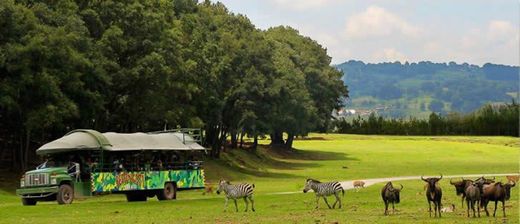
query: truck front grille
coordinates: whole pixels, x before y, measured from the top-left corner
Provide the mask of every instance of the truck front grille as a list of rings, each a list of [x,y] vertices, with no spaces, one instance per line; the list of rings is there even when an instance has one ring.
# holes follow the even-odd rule
[[[48,185],[49,183],[49,174],[45,173],[39,173],[35,174],[27,174],[25,177],[25,185],[28,186],[35,186]]]

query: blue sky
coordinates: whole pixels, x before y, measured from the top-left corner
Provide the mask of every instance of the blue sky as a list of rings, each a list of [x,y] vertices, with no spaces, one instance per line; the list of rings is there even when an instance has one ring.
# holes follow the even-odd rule
[[[402,61],[414,62],[424,60],[439,62],[465,62],[481,65],[487,62],[514,65],[519,65],[520,31],[520,4],[518,0],[418,0],[414,1],[406,0],[272,0],[221,0],[232,12],[246,15],[258,28],[265,29],[273,26],[288,25],[298,29],[303,34],[316,40],[326,48],[334,63],[340,63],[351,59],[369,62]]]

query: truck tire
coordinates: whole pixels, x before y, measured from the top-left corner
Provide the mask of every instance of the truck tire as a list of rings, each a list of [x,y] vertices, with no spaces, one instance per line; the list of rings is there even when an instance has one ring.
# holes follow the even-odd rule
[[[128,202],[145,201],[147,201],[147,194],[146,196],[145,192],[129,192],[125,194]]]
[[[58,204],[71,204],[73,200],[74,196],[74,191],[72,187],[68,184],[62,184],[61,186],[60,184],[59,190],[57,194],[57,200]]]
[[[22,198],[22,204],[25,206],[32,206],[36,205],[37,201],[35,199],[29,198]]]
[[[168,183],[166,183],[163,189],[158,191],[157,194],[158,201],[159,200],[169,200],[176,199],[176,193],[177,189],[175,184],[170,182]]]

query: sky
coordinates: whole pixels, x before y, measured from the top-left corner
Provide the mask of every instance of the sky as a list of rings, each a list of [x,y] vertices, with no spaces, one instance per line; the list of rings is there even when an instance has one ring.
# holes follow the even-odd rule
[[[519,65],[520,55],[520,0],[373,0],[220,0],[231,12],[246,15],[259,29],[266,29],[273,26],[286,25],[298,29],[302,35],[311,37],[327,49],[334,65],[350,60],[360,60],[372,63],[402,61],[414,62],[427,60],[435,62],[448,62],[467,63],[481,65],[488,62],[500,64]]]

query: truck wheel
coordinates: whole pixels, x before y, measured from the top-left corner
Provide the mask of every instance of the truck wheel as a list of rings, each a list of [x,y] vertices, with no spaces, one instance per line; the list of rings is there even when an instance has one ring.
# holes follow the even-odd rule
[[[67,184],[64,184],[59,187],[59,190],[57,194],[57,200],[58,204],[71,204],[73,200],[74,196],[74,192],[72,187],[71,186]]]
[[[147,195],[142,192],[128,192],[130,193],[126,193],[126,197],[128,202],[143,201],[147,201]]]
[[[158,201],[159,200],[171,200],[176,198],[176,185],[173,183],[166,183],[163,189],[158,191],[157,194]]]
[[[35,199],[27,198],[22,198],[22,204],[25,206],[32,206],[36,205],[37,201]]]

